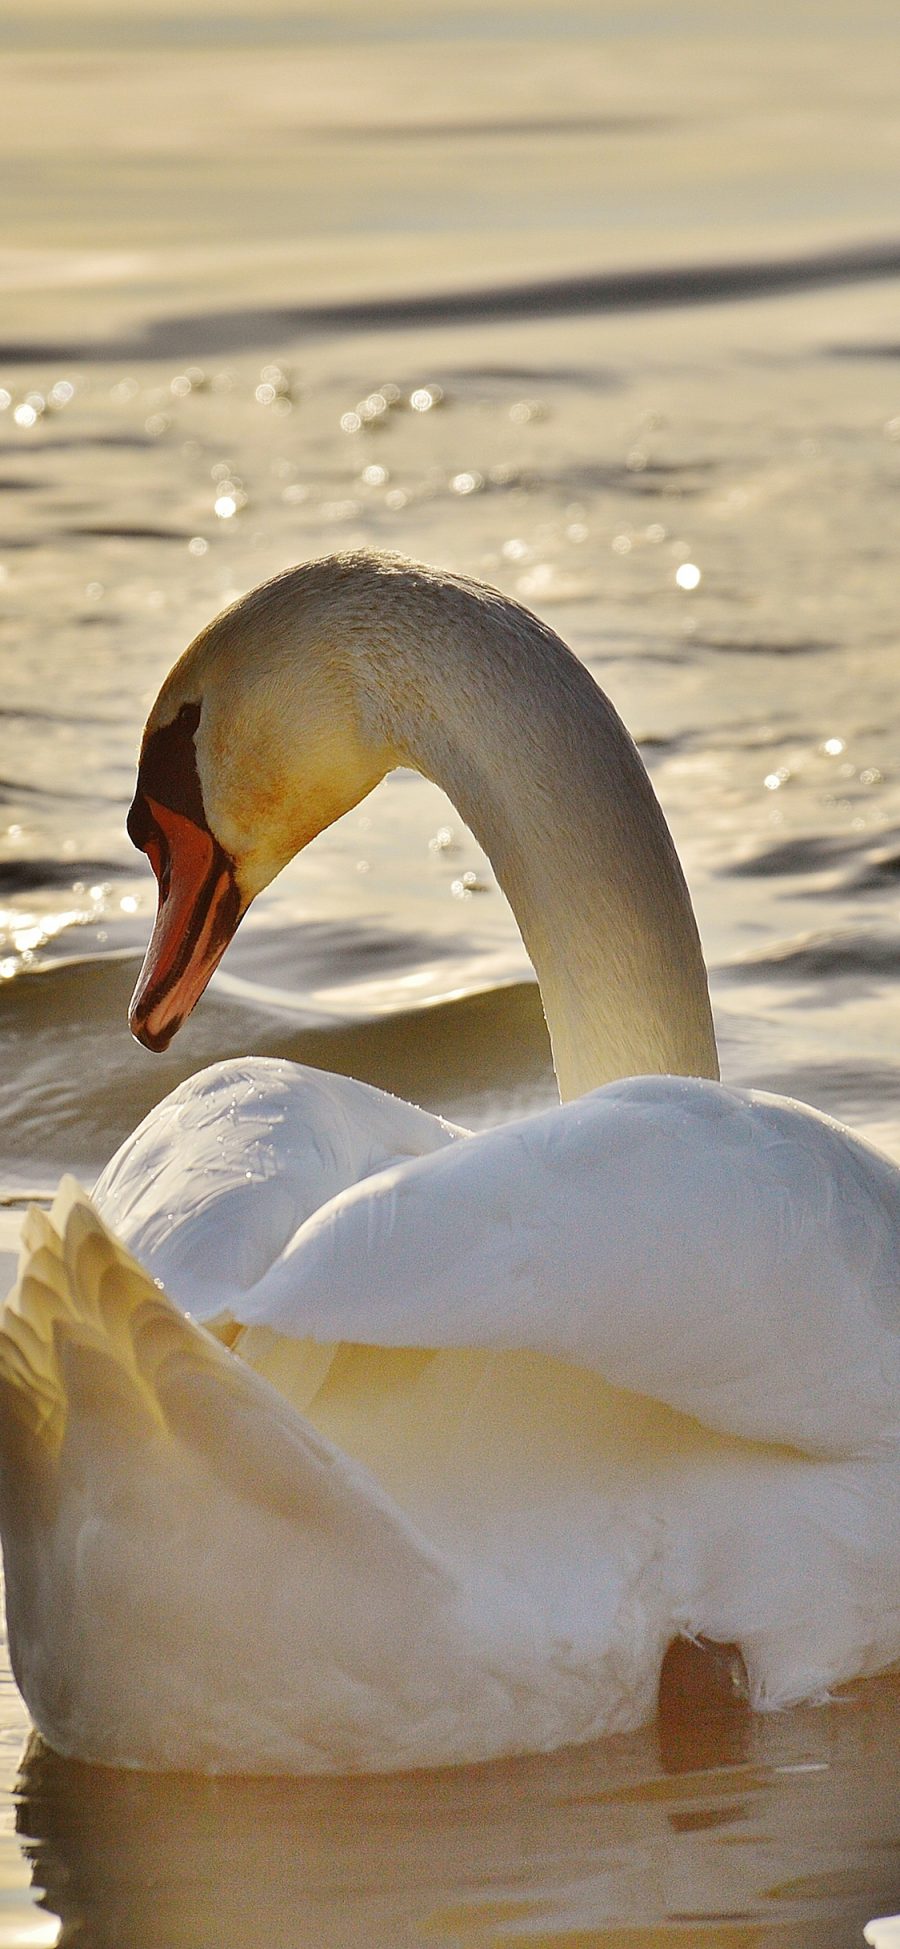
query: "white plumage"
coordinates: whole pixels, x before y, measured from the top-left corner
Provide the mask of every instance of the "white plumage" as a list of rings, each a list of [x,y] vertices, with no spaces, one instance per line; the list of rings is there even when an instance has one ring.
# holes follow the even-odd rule
[[[93,1210],[76,1187],[63,1188],[51,1221],[33,1215],[0,1340],[3,1400],[1,1508],[13,1668],[40,1729],[62,1751],[128,1765],[257,1771],[378,1770],[550,1748],[632,1725],[653,1711],[664,1648],[679,1631],[740,1643],[757,1705],[806,1698],[900,1656],[900,1273],[900,1171],[815,1110],[699,1077],[655,1073],[588,1087],[642,1049],[632,979],[644,940],[648,1070],[716,1064],[693,921],[669,840],[643,773],[632,797],[633,749],[604,699],[569,768],[565,821],[582,831],[578,857],[534,857],[530,814],[518,856],[505,807],[529,785],[513,731],[500,781],[489,674],[466,785],[449,705],[439,727],[457,789],[487,837],[497,824],[505,877],[540,969],[557,1061],[587,1094],[543,1114],[475,1137],[346,1078],[248,1058],[193,1077],[147,1119],[102,1175]],[[392,665],[359,647],[355,681],[403,701],[407,729],[386,742],[387,707],[369,710],[384,764],[409,750],[427,640],[412,624],[443,589],[458,630],[469,616],[466,683],[491,650],[495,597],[396,563],[355,558],[296,572],[297,636],[283,584],[249,598],[187,652],[150,720],[165,727],[197,695],[198,817],[231,863],[203,882],[247,889],[237,810],[215,785],[215,698],[223,690],[249,747],[253,791],[267,761],[245,658],[255,644],[288,720],[291,682],[352,629],[362,599],[385,604],[402,652]],[[501,661],[515,636],[531,675],[531,740],[565,741],[570,670],[557,640],[511,605],[502,605]],[[159,1036],[194,967],[165,938],[164,892],[143,1016]],[[330,689],[328,762],[350,792],[330,713],[342,707],[361,738],[343,667]],[[542,879],[552,908],[571,907],[573,959],[538,908]],[[592,829],[619,792],[615,849]],[[601,908],[595,985],[604,997],[593,1018],[587,975]],[[615,970],[624,985],[622,1043],[616,1043]]]

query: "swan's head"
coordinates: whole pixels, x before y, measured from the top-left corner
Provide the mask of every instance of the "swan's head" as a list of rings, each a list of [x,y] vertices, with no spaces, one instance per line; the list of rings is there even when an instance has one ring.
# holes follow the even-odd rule
[[[318,579],[299,570],[253,591],[214,621],[189,647],[166,680],[147,721],[128,829],[132,842],[149,857],[158,883],[158,916],[128,1014],[133,1035],[150,1049],[164,1050],[202,993],[252,899],[302,847],[373,788],[392,761],[377,739],[361,730],[353,677],[352,628],[347,642],[339,610],[321,599]]]

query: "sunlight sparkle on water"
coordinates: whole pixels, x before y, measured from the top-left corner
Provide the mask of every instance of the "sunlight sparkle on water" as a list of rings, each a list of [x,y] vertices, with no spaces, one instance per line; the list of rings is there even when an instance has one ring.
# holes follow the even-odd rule
[[[221,519],[230,519],[247,504],[247,495],[238,476],[223,475],[220,462],[212,474],[216,482],[216,492],[213,505],[215,514]]]
[[[376,391],[360,402],[357,409],[361,419],[365,424],[381,417],[388,409],[388,402],[383,392]]]
[[[676,583],[680,588],[690,591],[695,589],[699,586],[701,579],[701,570],[696,564],[689,562],[684,562],[676,569],[675,576]]]
[[[103,916],[108,888],[99,887],[90,889],[91,905],[42,915],[10,909],[0,909],[0,947],[7,950],[0,964],[0,979],[9,980],[24,967],[31,966],[40,950],[69,928],[92,924]],[[83,884],[77,881],[72,889],[76,894],[84,892]]]
[[[278,378],[263,377],[255,389],[255,400],[261,405],[268,407],[274,406],[279,412],[289,411],[291,406],[288,383],[278,368],[265,368],[264,372],[278,372]]]
[[[451,896],[456,899],[466,899],[476,892],[485,890],[483,883],[479,882],[477,874],[473,870],[468,870],[460,877],[453,880],[450,887]]]

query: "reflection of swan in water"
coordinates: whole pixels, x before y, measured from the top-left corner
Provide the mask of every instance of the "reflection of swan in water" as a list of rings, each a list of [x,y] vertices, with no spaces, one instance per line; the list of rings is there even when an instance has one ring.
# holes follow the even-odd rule
[[[193,1004],[250,898],[298,848],[399,761],[415,759],[450,788],[509,891],[540,978],[561,1086],[569,1096],[621,1070],[657,1071],[465,1142],[435,1120],[347,1081],[234,1064],[188,1085],[151,1118],[101,1181],[104,1213],[183,1303],[217,1320],[218,1340],[187,1321],[131,1263],[75,1192],[63,1191],[52,1222],[31,1216],[26,1274],[6,1316],[3,1523],[13,1666],[38,1725],[60,1750],[136,1765],[272,1771],[399,1767],[548,1747],[630,1725],[652,1711],[665,1643],[680,1630],[741,1643],[756,1700],[785,1702],[886,1662],[900,1650],[896,1516],[900,1172],[804,1107],[658,1071],[716,1071],[705,979],[690,904],[666,828],[632,744],[605,699],[552,633],[499,596],[407,566],[351,557],[299,570],[250,596],[201,636],[168,679],[150,719],[129,826],[157,870],[161,906],[132,1015],[143,1039],[162,1047]]]
[[[335,1780],[220,1781],[111,1772],[61,1760],[34,1739],[19,1778],[17,1826],[49,1908],[84,1949],[420,1949],[422,1945],[607,1944],[668,1940],[675,1946],[769,1942],[857,1942],[861,1923],[895,1905],[895,1811],[900,1790],[900,1686],[885,1679],[866,1682],[834,1708],[764,1716],[712,1714],[701,1743],[696,1725],[677,1729],[684,1742],[672,1772],[670,1724],[558,1754],[437,1773]]]

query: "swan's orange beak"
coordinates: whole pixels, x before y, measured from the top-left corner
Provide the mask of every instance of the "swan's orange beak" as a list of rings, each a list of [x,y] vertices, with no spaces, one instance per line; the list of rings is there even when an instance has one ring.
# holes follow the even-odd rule
[[[129,1009],[129,1024],[134,1037],[154,1052],[164,1051],[203,992],[241,918],[241,901],[232,860],[205,825],[139,792],[129,816],[129,830],[136,843],[148,854],[158,883],[158,908],[154,929]]]

